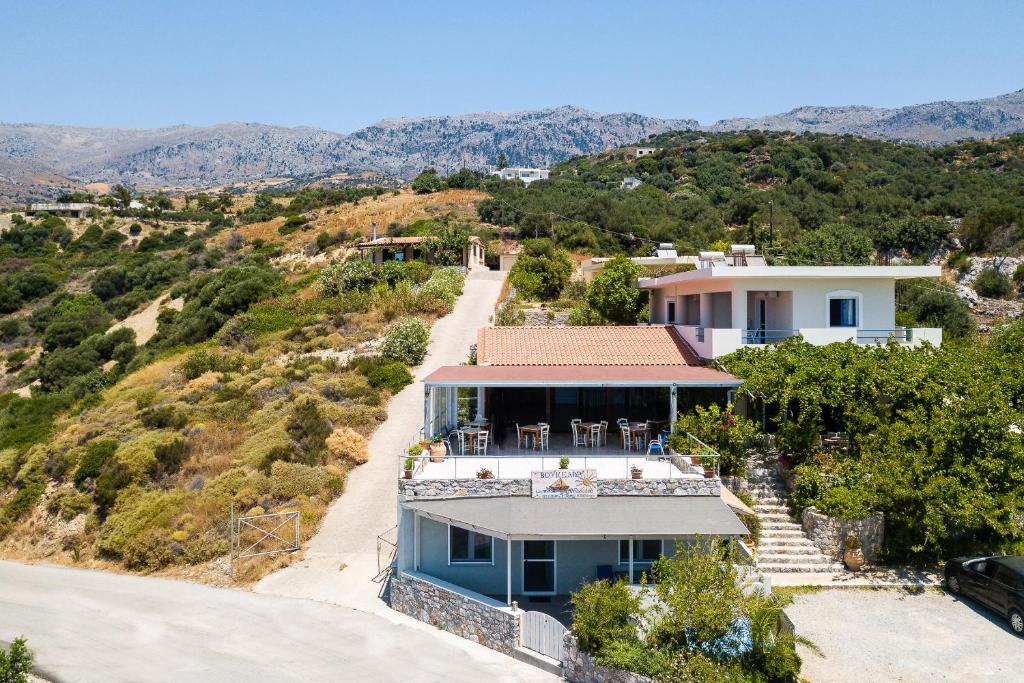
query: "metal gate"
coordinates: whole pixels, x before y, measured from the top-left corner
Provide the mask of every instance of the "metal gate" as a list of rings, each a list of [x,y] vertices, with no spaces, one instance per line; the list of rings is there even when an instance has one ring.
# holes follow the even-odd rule
[[[523,647],[530,649],[552,658],[560,662],[562,658],[564,646],[564,637],[568,629],[555,618],[545,613],[534,611],[527,611],[522,614],[521,623],[521,640]]]
[[[293,552],[300,549],[300,512],[293,511],[246,516],[235,516],[233,501],[231,505],[230,544],[230,556],[229,571],[232,576],[237,562],[241,559],[285,552]]]

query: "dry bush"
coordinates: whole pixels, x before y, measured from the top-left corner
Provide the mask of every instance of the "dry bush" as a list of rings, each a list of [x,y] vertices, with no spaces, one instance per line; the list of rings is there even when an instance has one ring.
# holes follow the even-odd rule
[[[342,482],[323,467],[319,466],[312,467],[296,463],[290,463],[282,461],[275,461],[272,466],[270,479],[271,495],[280,500],[291,500],[306,496],[314,496],[326,490],[340,490]]]
[[[365,437],[351,428],[344,426],[335,429],[327,439],[326,444],[328,451],[335,459],[350,462],[357,465],[365,463],[369,458],[368,443]]]
[[[330,412],[336,417],[335,421],[349,426],[363,436],[368,438],[387,417],[387,413],[384,408],[364,405],[356,405],[352,406],[339,407]]]
[[[207,476],[216,476],[230,468],[234,460],[236,451],[240,449],[246,438],[247,426],[241,422],[211,422],[202,425],[188,440],[188,451],[191,456],[181,471],[186,475],[201,474]]]

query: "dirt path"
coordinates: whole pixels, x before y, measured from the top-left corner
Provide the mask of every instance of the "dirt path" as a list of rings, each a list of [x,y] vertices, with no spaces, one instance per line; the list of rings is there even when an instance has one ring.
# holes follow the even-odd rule
[[[157,333],[157,318],[162,307],[180,311],[184,303],[183,299],[168,300],[170,294],[163,294],[141,311],[126,318],[110,327],[108,332],[123,328],[128,328],[134,330],[136,335],[135,344],[140,346],[146,343]]]
[[[416,372],[417,381],[392,398],[386,421],[370,440],[371,460],[350,473],[344,494],[333,503],[318,533],[309,541],[303,561],[264,578],[253,588],[257,592],[308,598],[354,607],[383,614],[393,619],[406,619],[387,608],[377,596],[379,586],[371,581],[377,570],[376,537],[397,523],[396,484],[400,465],[398,457],[422,427],[423,403],[423,386],[420,380],[440,366],[460,364],[466,360],[478,328],[487,324],[502,287],[505,272],[477,271],[470,276],[453,312],[433,325],[427,358]]]

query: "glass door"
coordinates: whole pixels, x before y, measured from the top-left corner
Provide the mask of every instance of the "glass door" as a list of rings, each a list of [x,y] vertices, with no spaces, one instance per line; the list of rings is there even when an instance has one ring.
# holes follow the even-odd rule
[[[555,569],[556,565],[555,556],[555,541],[523,541],[523,594],[546,595],[555,595]]]

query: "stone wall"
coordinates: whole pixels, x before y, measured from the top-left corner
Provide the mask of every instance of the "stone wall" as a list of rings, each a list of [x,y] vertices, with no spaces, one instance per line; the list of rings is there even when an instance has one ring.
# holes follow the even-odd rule
[[[450,480],[412,479],[399,479],[399,493],[410,499],[421,498],[443,498],[525,496],[531,495],[531,481],[527,479],[454,479]],[[711,496],[720,494],[720,480],[716,478],[708,479],[598,479],[598,496]]]
[[[844,551],[844,541],[848,533],[856,536],[860,542],[866,564],[876,564],[877,554],[884,537],[884,514],[880,511],[860,520],[846,520],[827,516],[820,513],[813,507],[808,507],[801,514],[802,526],[810,540],[828,557],[841,562]]]
[[[454,634],[511,656],[520,643],[520,613],[515,613],[483,596],[479,600],[468,596],[466,591],[436,579],[428,581],[408,572],[391,576],[390,585],[390,605],[392,609]]]
[[[399,479],[399,493],[410,498],[449,498],[515,496],[529,496],[531,489],[531,480],[524,479]]]
[[[638,674],[597,664],[589,655],[578,648],[575,638],[570,634],[566,632],[562,660],[562,667],[563,677],[571,683],[650,683],[651,679]]]

